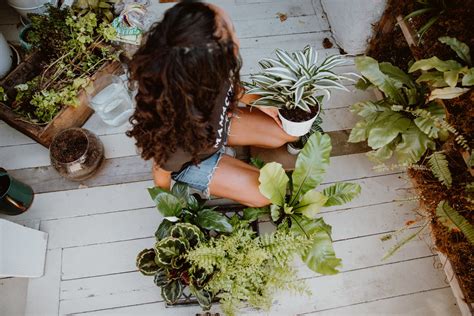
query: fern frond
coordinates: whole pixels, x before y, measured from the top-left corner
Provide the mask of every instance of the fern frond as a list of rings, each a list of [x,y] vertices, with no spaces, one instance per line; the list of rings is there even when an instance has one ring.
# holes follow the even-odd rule
[[[460,230],[471,244],[474,244],[474,226],[471,224],[461,215],[455,210],[444,200],[438,204],[436,210],[436,214],[440,222],[446,227],[451,230],[455,229]]]
[[[386,253],[382,259],[382,260],[386,260],[387,259],[393,255],[405,245],[415,238],[417,236],[421,234],[428,225],[428,221],[426,221],[424,225],[413,233],[407,236],[390,248],[388,252]]]
[[[450,171],[448,162],[443,152],[434,152],[429,158],[428,163],[431,171],[436,178],[444,185],[448,188],[450,188],[452,184],[452,176]]]

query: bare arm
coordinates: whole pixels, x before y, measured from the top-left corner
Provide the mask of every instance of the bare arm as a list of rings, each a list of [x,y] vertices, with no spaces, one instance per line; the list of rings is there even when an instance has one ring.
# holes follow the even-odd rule
[[[282,127],[282,125],[278,115],[278,109],[275,107],[260,107],[256,106],[259,110],[268,115],[278,124],[278,126]],[[247,105],[251,105],[252,102],[257,100],[262,96],[255,94],[244,94],[240,99],[239,101]]]
[[[153,165],[152,170],[153,178],[155,185],[164,189],[169,190],[171,186],[171,172],[165,170],[154,164]]]

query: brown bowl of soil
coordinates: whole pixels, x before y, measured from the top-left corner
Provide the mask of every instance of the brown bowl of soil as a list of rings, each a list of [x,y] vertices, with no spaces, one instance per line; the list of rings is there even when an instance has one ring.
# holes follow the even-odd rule
[[[60,175],[70,180],[77,181],[81,181],[91,177],[97,170],[100,166],[104,158],[104,148],[102,143],[96,135],[86,129],[78,128],[71,128],[63,131],[56,135],[53,140],[50,147],[50,158],[52,166],[58,171]]]

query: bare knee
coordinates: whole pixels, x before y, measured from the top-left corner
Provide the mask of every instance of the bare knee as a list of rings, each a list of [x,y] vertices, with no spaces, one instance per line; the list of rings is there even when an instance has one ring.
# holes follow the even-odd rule
[[[298,140],[300,138],[296,136],[292,136],[288,134],[282,129],[281,129],[274,138],[271,145],[272,145],[273,148],[278,148],[288,143],[294,142]]]
[[[152,171],[153,175],[154,184],[157,186],[167,190],[169,190],[171,186],[171,172],[169,172],[156,166],[154,166]]]

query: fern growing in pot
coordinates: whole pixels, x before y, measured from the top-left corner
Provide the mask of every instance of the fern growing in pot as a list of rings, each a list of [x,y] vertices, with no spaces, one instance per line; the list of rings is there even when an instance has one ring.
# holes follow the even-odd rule
[[[302,51],[298,51],[291,54],[279,49],[275,51],[277,59],[266,58],[258,62],[262,69],[261,73],[250,75],[250,83],[244,83],[248,89],[247,93],[262,96],[251,105],[261,107],[277,107],[284,130],[292,136],[301,136],[307,133],[320,113],[324,96],[330,97],[330,89],[336,89],[348,91],[341,83],[342,80],[354,81],[345,74],[340,75],[333,72],[334,68],[347,63],[341,55],[333,55],[318,63],[318,54],[312,47],[306,46]]]

